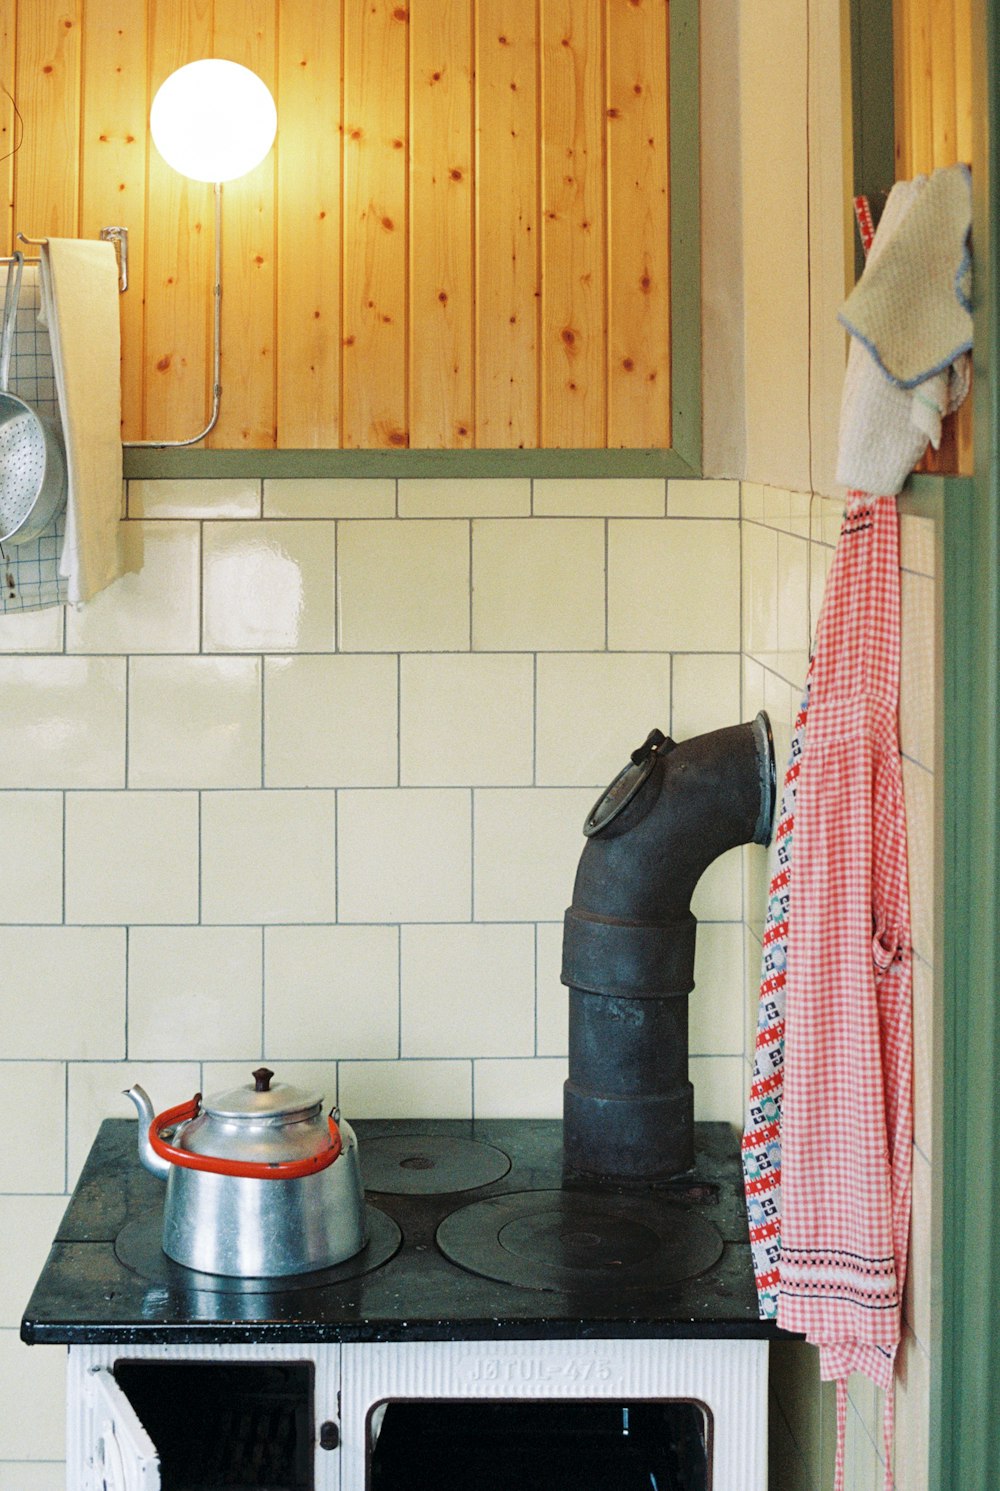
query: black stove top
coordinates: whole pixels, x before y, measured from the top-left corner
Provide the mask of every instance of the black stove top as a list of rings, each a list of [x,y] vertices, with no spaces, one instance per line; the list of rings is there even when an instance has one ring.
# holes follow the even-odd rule
[[[192,1272],[166,1259],[160,1248],[163,1188],[137,1162],[134,1122],[116,1119],[103,1122],[22,1321],[21,1337],[28,1342],[165,1344],[190,1342],[588,1338],[593,1337],[771,1337],[779,1332],[758,1319],[736,1134],[727,1124],[696,1125],[696,1165],[691,1175],[664,1187],[619,1189],[587,1185],[563,1173],[562,1124],[556,1120],[426,1121],[356,1121],[371,1240],[363,1252],[340,1266],[288,1280],[233,1280]]]

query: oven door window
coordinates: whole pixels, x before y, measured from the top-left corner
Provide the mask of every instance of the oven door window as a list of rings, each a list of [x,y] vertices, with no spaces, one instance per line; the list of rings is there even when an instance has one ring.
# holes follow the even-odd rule
[[[108,1369],[100,1368],[91,1373],[90,1385],[93,1396],[94,1428],[93,1483],[96,1491],[161,1491],[160,1463],[156,1448],[129,1400]]]
[[[248,1362],[122,1358],[115,1362],[112,1374],[103,1372],[109,1401],[112,1393],[145,1443],[156,1479],[137,1477],[96,1482],[96,1491],[249,1491],[314,1491],[314,1368],[311,1362]]]

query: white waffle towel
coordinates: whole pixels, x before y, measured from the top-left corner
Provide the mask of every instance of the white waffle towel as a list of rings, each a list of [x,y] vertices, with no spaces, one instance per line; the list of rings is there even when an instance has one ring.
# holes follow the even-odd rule
[[[852,334],[841,411],[837,480],[846,487],[882,494],[898,492],[929,442],[938,448],[942,416],[958,407],[969,388],[969,353],[972,344],[970,235],[971,227],[971,180],[968,168],[961,164],[893,186],[861,278],[838,317]]]

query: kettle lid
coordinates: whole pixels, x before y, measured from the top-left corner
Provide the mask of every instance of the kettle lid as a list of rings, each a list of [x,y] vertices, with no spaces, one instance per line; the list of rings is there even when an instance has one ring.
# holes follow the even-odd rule
[[[307,1090],[281,1082],[271,1085],[274,1073],[263,1065],[252,1073],[253,1081],[229,1090],[211,1095],[202,1101],[202,1111],[216,1118],[234,1120],[259,1118],[282,1119],[289,1121],[311,1117],[321,1110],[324,1095],[314,1090]]]

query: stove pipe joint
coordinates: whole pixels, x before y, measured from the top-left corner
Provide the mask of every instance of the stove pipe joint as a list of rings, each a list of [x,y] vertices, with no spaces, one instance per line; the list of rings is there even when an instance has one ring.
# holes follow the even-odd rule
[[[654,730],[595,805],[584,827],[586,838],[564,924],[562,982],[569,987],[569,1077],[564,1087],[564,1158],[568,1172],[621,1182],[666,1180],[693,1167],[693,1090],[688,1079],[688,996],[694,987],[696,920],[690,909],[691,894],[704,871],[721,853],[742,843],[769,843],[775,796],[774,749],[768,717],[761,711],[752,722],[713,731],[678,744]]]

